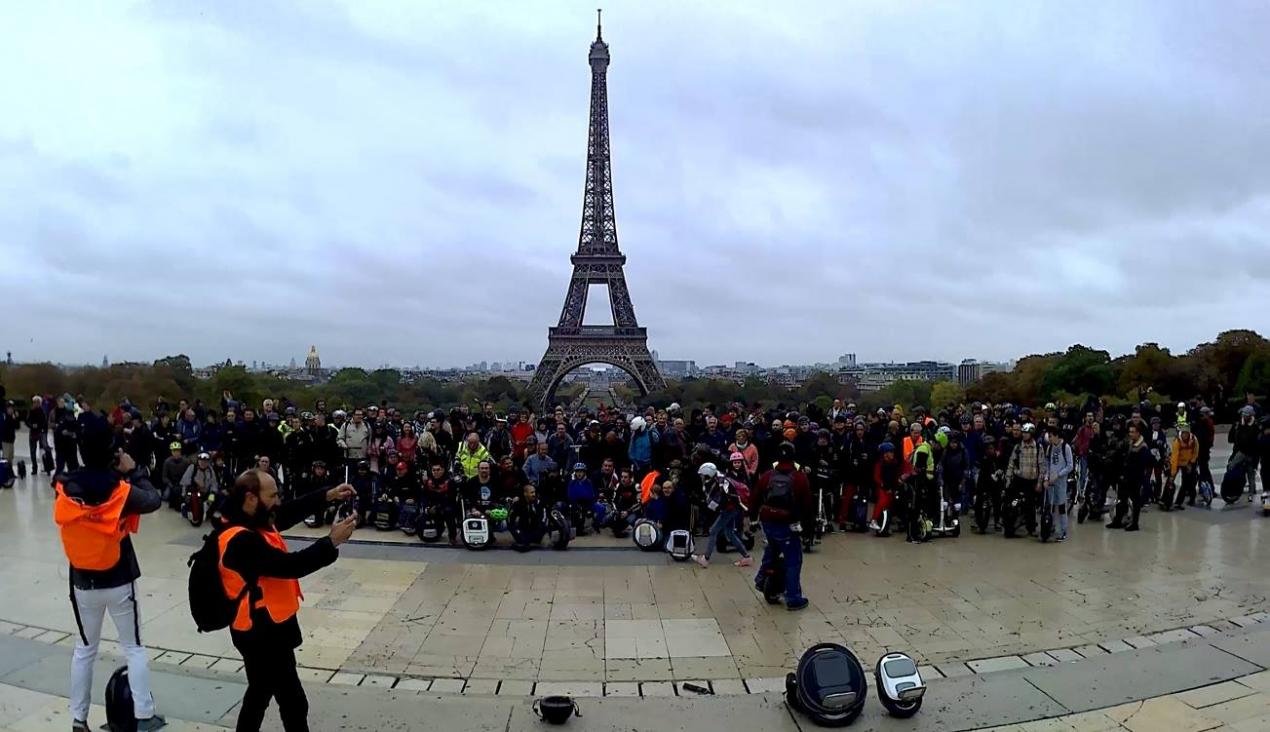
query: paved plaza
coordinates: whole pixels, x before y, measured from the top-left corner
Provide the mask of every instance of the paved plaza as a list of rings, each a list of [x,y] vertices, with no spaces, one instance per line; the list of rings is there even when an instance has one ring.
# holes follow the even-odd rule
[[[888,649],[904,650],[918,659],[934,690],[1093,663],[1262,629],[1270,586],[1261,556],[1270,522],[1247,504],[1223,508],[1219,499],[1212,510],[1144,514],[1143,531],[1133,534],[1073,523],[1072,539],[1061,545],[970,534],[917,546],[869,535],[830,535],[805,562],[803,585],[813,605],[801,614],[766,605],[752,588],[753,570],[735,569],[725,554],[709,570],[636,551],[627,540],[585,536],[566,552],[469,551],[419,543],[394,532],[358,531],[335,565],[304,581],[304,645],[298,653],[317,709],[352,688],[439,695],[439,705],[485,695],[509,700],[556,692],[600,698],[609,709],[623,697],[665,698],[657,703],[755,710],[737,717],[741,730],[769,707],[790,718],[771,693],[805,648],[822,640],[847,644],[868,664]],[[139,584],[143,642],[153,650],[154,668],[172,684],[159,705],[170,710],[183,681],[220,680],[207,710],[178,718],[213,723],[229,711],[241,693],[240,663],[226,633],[197,634],[186,607],[186,560],[204,532],[164,509],[144,519],[135,541],[144,576]],[[24,654],[68,653],[76,626],[68,603],[65,561],[51,517],[52,493],[42,475],[0,493],[0,529],[5,535],[0,582],[5,591],[0,628],[8,640],[30,643]],[[1270,661],[1222,669],[1213,674],[1177,679],[1172,686],[1105,698],[1101,708],[1259,673]],[[1041,705],[1015,690],[1024,719],[1055,716],[1080,707],[1034,692]],[[0,725],[12,725],[43,696],[12,705],[3,699],[22,690],[2,691]],[[715,697],[687,700],[683,681],[694,681],[715,691]],[[57,689],[19,683],[1,674],[0,683],[27,688],[24,693],[57,694]],[[50,679],[65,684],[66,663],[45,659]],[[300,527],[289,535],[295,547],[317,532]],[[1249,697],[1266,689],[1263,675],[1246,685]],[[1104,680],[1116,692],[1123,673]],[[325,720],[316,729],[347,728]],[[1149,710],[1171,709],[1161,698]]]

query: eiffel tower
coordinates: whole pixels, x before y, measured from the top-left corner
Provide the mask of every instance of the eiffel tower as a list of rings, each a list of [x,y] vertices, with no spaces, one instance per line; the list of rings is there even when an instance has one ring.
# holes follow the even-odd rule
[[[558,325],[549,329],[548,348],[538,365],[528,390],[530,398],[542,409],[550,406],[560,382],[570,372],[588,363],[606,363],[621,369],[630,375],[642,394],[664,389],[666,384],[648,348],[646,329],[638,325],[624,275],[625,256],[619,249],[615,219],[611,178],[606,76],[610,58],[608,46],[603,40],[597,10],[597,36],[590,48],[589,59],[592,75],[586,176],[581,227],[577,252],[570,256],[574,267]],[[606,284],[610,300],[613,325],[583,325],[588,292],[592,284]]]

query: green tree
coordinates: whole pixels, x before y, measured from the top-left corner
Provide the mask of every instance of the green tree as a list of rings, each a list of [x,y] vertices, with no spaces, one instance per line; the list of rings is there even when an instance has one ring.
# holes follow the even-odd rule
[[[965,390],[956,382],[948,380],[942,380],[932,384],[930,396],[930,408],[938,410],[948,407],[954,407],[964,402],[965,398]]]
[[[1250,354],[1241,368],[1236,380],[1234,393],[1239,396],[1248,393],[1263,395],[1270,393],[1270,348],[1257,350]]]
[[[1135,354],[1125,360],[1119,379],[1119,393],[1129,396],[1141,389],[1161,391],[1162,385],[1169,377],[1173,358],[1168,350],[1153,342],[1140,345],[1135,349]]]
[[[1073,394],[1092,394],[1096,396],[1111,393],[1116,386],[1116,373],[1111,364],[1110,354],[1106,351],[1093,349],[1078,344],[1070,347],[1061,357],[1057,358],[1047,371],[1043,374],[1041,381],[1040,396],[1045,399],[1054,398],[1059,392],[1064,391]]]

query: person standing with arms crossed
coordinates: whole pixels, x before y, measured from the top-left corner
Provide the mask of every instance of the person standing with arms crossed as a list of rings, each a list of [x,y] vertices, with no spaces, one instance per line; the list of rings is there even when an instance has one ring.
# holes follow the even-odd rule
[[[318,490],[286,502],[281,501],[275,479],[268,473],[255,468],[240,474],[221,509],[225,524],[219,535],[220,572],[227,598],[242,597],[230,627],[232,642],[242,655],[248,684],[241,706],[236,728],[238,732],[258,732],[270,700],[276,699],[285,732],[307,732],[308,703],[296,670],[295,649],[301,645],[302,637],[296,617],[302,596],[298,579],[333,563],[338,557],[338,546],[349,539],[357,523],[355,512],[332,525],[329,535],[296,552],[289,552],[281,533],[307,516],[324,511],[325,502],[347,500],[356,494],[348,482],[327,490]]]
[[[113,450],[112,432],[104,417],[95,414],[84,420],[81,447],[85,468],[58,477],[55,483],[54,516],[70,566],[70,597],[79,633],[72,656],[70,703],[73,732],[87,732],[94,665],[106,611],[110,611],[126,661],[137,726],[141,732],[156,730],[166,725],[164,718],[155,714],[155,703],[149,687],[149,672],[146,653],[139,636],[139,615],[136,597],[136,581],[141,575],[130,535],[138,530],[140,515],[156,511],[163,503],[160,495],[126,452]]]

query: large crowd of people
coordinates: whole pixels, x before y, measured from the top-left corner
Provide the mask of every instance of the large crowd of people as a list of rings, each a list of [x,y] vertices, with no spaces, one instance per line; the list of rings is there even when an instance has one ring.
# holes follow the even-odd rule
[[[829,532],[852,530],[901,535],[915,543],[958,532],[964,514],[977,532],[1066,540],[1072,513],[1082,521],[1112,513],[1107,527],[1138,531],[1144,506],[1181,510],[1211,494],[1210,456],[1218,436],[1211,409],[1200,401],[1112,410],[1094,400],[1078,407],[1047,404],[1042,408],[972,403],[934,410],[919,406],[866,411],[837,399],[829,409],[733,404],[685,411],[676,404],[623,413],[613,408],[497,411],[492,403],[408,414],[386,403],[330,409],[322,400],[308,408],[281,400],[244,405],[227,392],[216,407],[199,402],[155,403],[146,413],[126,400],[104,412],[120,446],[140,466],[149,466],[166,501],[184,511],[191,493],[213,504],[243,470],[256,466],[275,476],[285,498],[349,482],[356,488],[355,510],[365,523],[388,501],[402,517],[432,516],[453,545],[461,542],[460,524],[467,515],[491,516],[519,548],[539,544],[550,530],[549,510],[559,508],[575,536],[608,529],[621,537],[641,518],[667,532],[683,529],[707,540],[695,559],[705,566],[721,544],[742,554],[736,563],[747,566],[764,501],[774,502],[770,487],[774,476],[803,549],[810,550]],[[70,396],[35,396],[23,413],[9,403],[0,427],[7,457],[12,455],[16,425],[26,425],[32,469],[56,474],[76,468],[79,422],[93,405]],[[1253,500],[1258,467],[1264,486],[1270,462],[1270,421],[1251,395],[1226,436]],[[310,517],[310,526],[334,519],[331,515]]]

